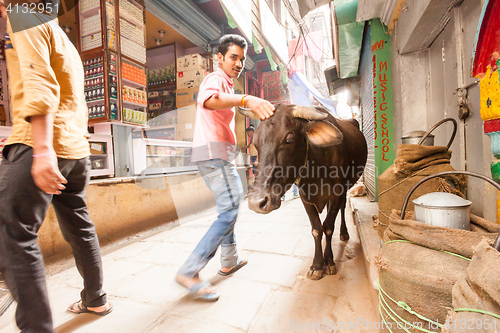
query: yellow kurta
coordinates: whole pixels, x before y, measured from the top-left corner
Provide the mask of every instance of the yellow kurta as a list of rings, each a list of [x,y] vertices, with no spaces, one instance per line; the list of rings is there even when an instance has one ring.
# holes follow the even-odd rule
[[[6,55],[13,124],[12,133],[6,144],[22,143],[33,147],[31,131],[30,117],[52,113],[54,117],[53,134],[53,147],[58,157],[69,159],[79,159],[90,155],[89,145],[85,136],[87,132],[88,111],[84,93],[84,73],[82,61],[75,47],[58,25],[57,20],[52,20],[14,33],[9,23],[7,29],[10,41],[6,40]]]

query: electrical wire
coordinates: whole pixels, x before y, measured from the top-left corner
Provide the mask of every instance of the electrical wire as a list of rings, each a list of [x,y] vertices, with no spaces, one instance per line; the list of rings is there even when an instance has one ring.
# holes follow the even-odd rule
[[[291,0],[284,0],[282,2],[285,6],[289,13],[291,18],[295,21],[299,29],[299,36],[296,38],[298,39],[294,51],[285,67],[289,70],[291,69],[290,64],[297,54],[302,38],[302,47],[305,45],[308,53],[311,54],[311,48],[306,37],[308,34],[309,36],[311,32],[309,28],[305,23],[303,19],[297,17],[294,9],[290,1]],[[320,47],[309,37],[310,43],[322,52],[324,59],[334,59],[330,55],[325,52],[322,47]],[[314,71],[316,77],[321,85],[324,84],[318,71]],[[296,29],[289,28],[279,21],[278,20],[279,25],[285,29],[289,31],[293,31]],[[315,16],[312,20],[310,24],[312,25],[319,16]],[[319,64],[320,63],[314,60],[314,62]]]
[[[302,33],[301,35],[305,36],[310,34],[309,27],[302,22],[295,16],[295,12],[292,5],[291,6],[290,0],[283,0],[283,2],[289,11],[290,14],[297,24],[300,30],[299,35]],[[324,56],[326,56],[325,59],[334,59],[329,57],[331,56],[322,50],[324,49],[323,48],[318,46],[311,38],[310,41],[316,48],[320,49]],[[306,45],[306,47],[310,52],[309,45],[307,45],[307,40],[308,39],[304,38],[304,42]],[[311,26],[314,22],[319,16],[315,16],[311,22]]]

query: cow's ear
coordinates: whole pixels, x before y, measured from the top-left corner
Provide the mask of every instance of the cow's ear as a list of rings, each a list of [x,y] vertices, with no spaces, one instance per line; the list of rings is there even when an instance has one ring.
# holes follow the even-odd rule
[[[343,135],[341,131],[335,126],[329,122],[321,121],[311,121],[306,126],[306,134],[309,142],[313,145],[321,147],[336,145],[340,144],[343,139]]]

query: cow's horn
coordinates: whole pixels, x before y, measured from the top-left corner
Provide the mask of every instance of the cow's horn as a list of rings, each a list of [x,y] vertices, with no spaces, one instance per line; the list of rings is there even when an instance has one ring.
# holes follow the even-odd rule
[[[241,107],[238,107],[238,111],[243,115],[249,118],[254,119],[260,119],[257,114],[250,109]]]
[[[319,111],[315,108],[313,107],[301,106],[294,106],[293,111],[292,109],[292,114],[294,117],[301,118],[308,120],[323,120],[327,118],[328,114]]]

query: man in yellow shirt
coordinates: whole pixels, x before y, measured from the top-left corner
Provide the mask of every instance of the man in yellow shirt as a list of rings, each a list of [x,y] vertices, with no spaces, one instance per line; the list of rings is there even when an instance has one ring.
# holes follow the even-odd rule
[[[13,121],[12,133],[3,150],[3,159],[0,167],[0,270],[17,304],[16,321],[22,332],[53,332],[52,316],[47,293],[43,259],[37,240],[37,233],[52,202],[63,236],[72,248],[77,267],[84,281],[84,288],[81,293],[81,300],[72,304],[68,310],[77,313],[87,312],[103,315],[108,314],[112,308],[102,287],[103,281],[102,264],[97,236],[86,205],[86,190],[89,180],[89,145],[86,139],[88,112],[84,95],[84,74],[82,62],[76,49],[57,23],[57,19],[47,19],[46,12],[19,15],[20,8],[12,7],[8,14],[0,0],[1,16],[8,15],[7,27],[6,54]]]

